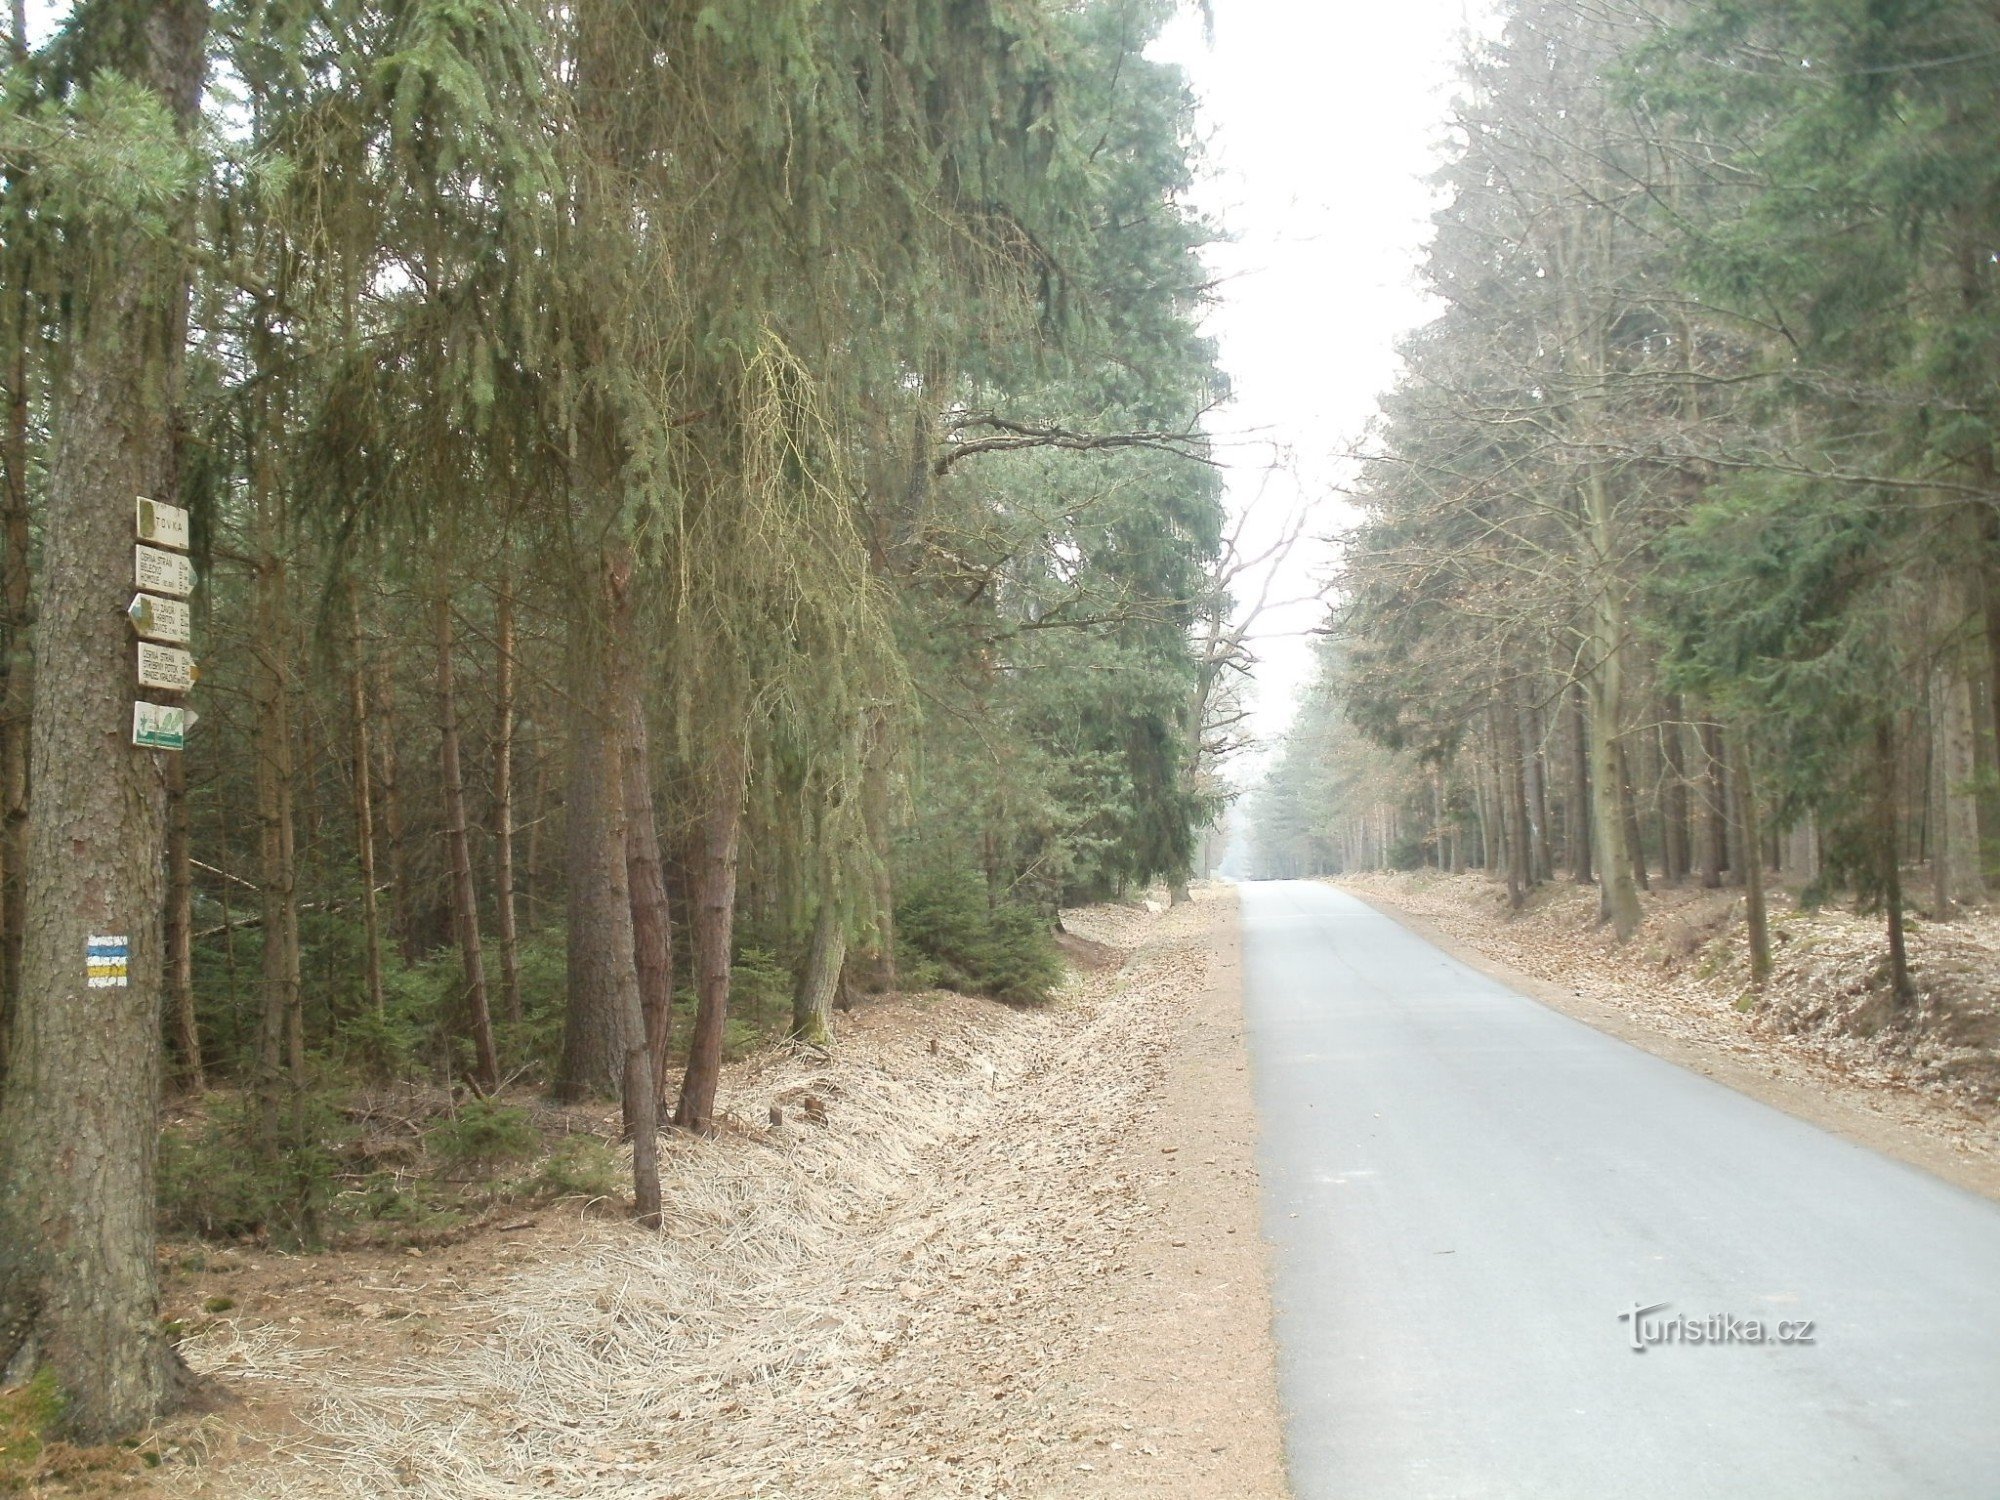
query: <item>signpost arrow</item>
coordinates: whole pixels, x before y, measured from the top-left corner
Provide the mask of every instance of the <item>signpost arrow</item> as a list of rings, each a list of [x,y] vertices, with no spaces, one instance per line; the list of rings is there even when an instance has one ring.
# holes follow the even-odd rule
[[[191,610],[187,602],[139,592],[131,601],[127,613],[137,633],[143,638],[175,644],[185,644],[191,639]]]
[[[190,653],[174,647],[141,642],[138,648],[137,675],[141,686],[179,692],[191,691],[197,675],[194,659]]]
[[[135,584],[140,589],[184,598],[192,592],[195,580],[193,568],[187,557],[140,544],[135,547]]]

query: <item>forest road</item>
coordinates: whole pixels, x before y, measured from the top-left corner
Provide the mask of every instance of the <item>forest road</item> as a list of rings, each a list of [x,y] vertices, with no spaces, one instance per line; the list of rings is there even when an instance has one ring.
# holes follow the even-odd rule
[[[1671,1497],[1839,1500],[2000,1496],[2000,1208],[1591,1029],[1479,974],[1351,896],[1313,882],[1240,885],[1247,1011],[1289,1463],[1297,1500],[1462,1500]]]

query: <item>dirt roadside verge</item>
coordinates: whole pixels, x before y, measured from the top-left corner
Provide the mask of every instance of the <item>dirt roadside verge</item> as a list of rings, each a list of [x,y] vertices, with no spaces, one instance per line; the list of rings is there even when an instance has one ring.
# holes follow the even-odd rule
[[[782,1050],[731,1068],[723,1086],[724,1140],[665,1142],[666,1233],[655,1235],[572,1205],[426,1255],[249,1256],[186,1295],[228,1296],[232,1307],[184,1351],[206,1380],[215,1408],[161,1433],[165,1463],[132,1492],[164,1497],[332,1496],[845,1497],[1232,1497],[1280,1500],[1285,1490],[1231,892],[1217,887],[1168,912],[1109,906],[1069,915],[1069,925],[1106,964],[1079,973],[1055,1005],[1029,1012],[947,994],[897,997],[856,1013],[832,1055]]]
[[[2000,1202],[2000,1118],[1942,1093],[1913,1089],[1895,1076],[1855,1069],[1801,1040],[1757,1028],[1749,1015],[1695,985],[1647,975],[1640,960],[1585,953],[1525,921],[1506,922],[1456,892],[1379,875],[1331,882],[1478,971],[1560,1012],[1840,1136],[1931,1173],[1969,1191]],[[1509,961],[1510,957],[1565,976],[1559,983]]]

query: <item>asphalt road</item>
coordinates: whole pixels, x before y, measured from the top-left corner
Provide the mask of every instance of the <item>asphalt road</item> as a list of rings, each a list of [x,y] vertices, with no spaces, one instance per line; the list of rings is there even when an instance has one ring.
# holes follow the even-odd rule
[[[1719,1497],[1885,1500],[2000,1498],[2000,1208],[1595,1031],[1485,977],[1351,897],[1314,883],[1241,885],[1246,1001],[1261,1138],[1265,1230],[1276,1251],[1276,1317],[1289,1463],[1298,1500]],[[1659,1343],[1635,1353],[1629,1308],[1659,1305],[1640,1322],[1655,1334],[1725,1316],[1762,1323],[1765,1343]],[[1778,1325],[1806,1320],[1813,1342],[1777,1343]]]

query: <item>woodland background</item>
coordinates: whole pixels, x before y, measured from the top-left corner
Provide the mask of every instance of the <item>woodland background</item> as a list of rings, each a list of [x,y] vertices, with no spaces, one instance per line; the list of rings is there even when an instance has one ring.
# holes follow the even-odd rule
[[[611,1189],[609,1149],[555,1156],[532,1182],[533,1099],[621,1098],[638,1216],[660,1213],[652,1141],[664,1121],[711,1133],[720,1059],[767,1033],[820,1045],[855,992],[943,985],[1034,1003],[1058,980],[1057,906],[1190,877],[1245,659],[1229,588],[1247,564],[1226,535],[1205,419],[1227,392],[1197,321],[1205,299],[1190,100],[1179,74],[1144,55],[1171,8],[1160,0],[510,4],[495,0],[85,0],[36,48],[17,3],[0,117],[0,320],[6,327],[0,443],[0,998],[6,1017],[0,1364],[38,1377],[80,1436],[127,1431],[171,1401],[179,1377],[155,1302],[157,1228],[311,1245],[473,1213],[495,1193]],[[199,723],[183,756],[131,749],[130,526],[135,493],[193,511]],[[100,931],[133,935],[130,991],[83,989],[81,943]],[[371,1134],[392,1085],[417,1134],[389,1152]],[[176,1123],[157,1145],[163,1088]]]

